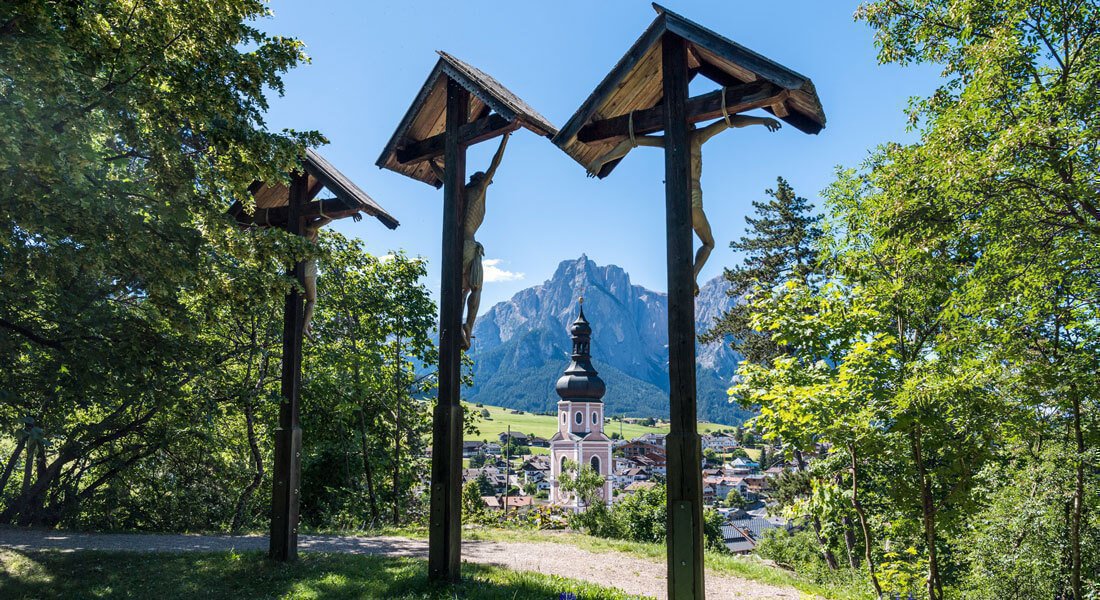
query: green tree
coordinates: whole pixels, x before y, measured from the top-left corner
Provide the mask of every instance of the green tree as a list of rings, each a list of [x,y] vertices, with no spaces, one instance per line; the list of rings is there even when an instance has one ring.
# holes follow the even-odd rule
[[[496,489],[485,472],[484,471],[479,473],[475,481],[479,496],[492,496],[496,494]]]
[[[574,493],[580,501],[582,507],[591,507],[604,504],[602,493],[605,480],[595,469],[588,465],[579,465],[574,461],[567,458],[564,462],[562,471],[559,477],[559,487],[562,491]]]
[[[189,389],[202,374],[218,368],[227,360],[228,349],[209,345],[202,333],[224,304],[264,303],[270,289],[282,286],[279,271],[255,268],[269,258],[300,257],[306,246],[276,231],[254,235],[236,229],[223,214],[234,199],[246,201],[251,182],[283,180],[304,147],[324,141],[317,133],[268,132],[263,121],[266,90],[282,93],[281,74],[305,59],[300,41],[265,34],[253,24],[268,12],[260,1],[131,2],[65,3],[23,0],[5,3],[0,12],[0,165],[7,182],[0,196],[0,362],[8,366],[0,377],[0,438],[18,439],[0,470],[0,523],[54,524],[80,513],[81,505],[110,493],[119,475],[158,455],[172,438],[202,427],[190,418],[218,415],[187,404]],[[19,461],[35,465],[16,486],[6,473]],[[34,437],[35,427],[43,431],[43,444]]]
[[[365,253],[361,242],[327,231],[322,239],[317,311],[314,320],[314,341],[305,347],[303,363],[303,428],[312,433],[304,440],[302,514],[306,523],[358,527],[402,522],[402,512],[421,510],[410,493],[427,465],[423,456],[430,423],[430,405],[420,399],[435,383],[431,378],[416,378],[416,364],[431,364],[437,357],[431,333],[436,308],[421,280],[426,275],[424,261],[397,252],[382,260]],[[345,490],[339,498],[328,495],[332,489]],[[367,522],[358,521],[367,514]]]
[[[462,488],[462,504],[463,520],[469,522],[478,522],[484,519],[486,508],[482,499],[482,495],[479,482],[475,481],[467,481]]]
[[[797,195],[787,181],[778,176],[776,188],[765,190],[770,200],[752,202],[756,216],[746,217],[748,231],[741,239],[730,243],[732,251],[744,253],[742,264],[726,269],[724,275],[730,286],[727,293],[738,300],[701,338],[704,342],[729,339],[731,347],[748,361],[764,362],[781,351],[769,337],[751,329],[749,305],[741,301],[756,288],[769,289],[789,279],[807,281],[815,271],[817,260],[816,242],[823,235],[818,224],[822,217],[813,214],[813,208],[809,201]]]
[[[1100,157],[1100,116],[1096,109],[1100,87],[1100,53],[1096,40],[1100,11],[1095,2],[1062,2],[1054,0],[1012,0],[997,3],[893,0],[867,3],[856,13],[875,29],[880,61],[902,64],[928,62],[943,68],[944,80],[931,96],[913,104],[909,116],[920,132],[919,144],[888,146],[879,153],[864,183],[882,189],[886,198],[866,212],[876,216],[881,241],[924,248],[941,240],[956,240],[973,263],[954,295],[953,315],[967,315],[968,335],[958,335],[959,343],[977,345],[987,351],[986,361],[1004,363],[1018,388],[1008,387],[1017,408],[1036,417],[1023,426],[1020,450],[1049,437],[1066,447],[1073,474],[1068,486],[1066,561],[1052,556],[1048,571],[1062,573],[1065,595],[1084,598],[1087,574],[1097,570],[1087,546],[1088,487],[1095,485],[1096,414],[1098,405],[1095,373],[1097,352],[1097,241],[1100,236],[1100,186],[1096,185],[1096,166]],[[1061,422],[1053,423],[1044,415],[1065,415]]]
[[[730,490],[726,497],[725,502],[727,507],[742,509],[746,507],[748,503],[739,491],[735,488]]]

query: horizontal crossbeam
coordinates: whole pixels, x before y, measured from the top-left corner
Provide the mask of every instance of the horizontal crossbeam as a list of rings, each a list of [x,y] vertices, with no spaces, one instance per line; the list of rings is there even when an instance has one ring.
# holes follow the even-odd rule
[[[758,108],[771,107],[782,107],[788,92],[777,86],[768,82],[755,82],[725,88],[725,111],[730,115]],[[588,143],[629,136],[630,132],[630,114],[625,114],[610,118],[593,122],[580,129],[577,135],[579,141]],[[686,100],[685,113],[688,122],[693,123],[714,119],[723,116],[723,94],[721,89]],[[660,131],[664,128],[665,112],[664,104],[647,109],[633,112],[633,131],[636,136]]]
[[[316,200],[301,208],[300,215],[307,219],[322,217],[327,217],[334,220],[344,218],[360,212],[358,208],[350,209],[339,198],[328,198],[320,200]],[[237,221],[244,225],[277,226],[284,226],[289,220],[289,206],[282,206],[268,209],[257,208],[253,214],[249,215],[243,212],[237,215]]]
[[[497,114],[493,114],[463,125],[459,129],[459,145],[467,146],[481,142],[519,128],[519,121],[509,121]],[[411,143],[396,150],[395,155],[399,163],[404,164],[419,162],[444,155],[444,148],[445,132],[432,137]]]

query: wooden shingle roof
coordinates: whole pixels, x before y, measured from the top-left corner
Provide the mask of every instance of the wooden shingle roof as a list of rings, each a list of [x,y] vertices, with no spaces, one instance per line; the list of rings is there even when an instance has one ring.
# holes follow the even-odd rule
[[[308,192],[307,198],[312,209],[307,208],[307,214],[319,214],[336,219],[348,217],[361,212],[376,218],[391,230],[399,227],[399,222],[345,175],[337,169],[320,154],[312,149],[308,149],[301,162],[307,178]],[[289,188],[282,182],[267,183],[258,181],[249,186],[255,201],[255,212],[249,215],[238,201],[229,208],[229,214],[242,224],[270,225],[285,224],[289,211]],[[323,188],[333,194],[335,198],[315,199]]]
[[[491,76],[443,51],[439,51],[439,59],[377,161],[376,165],[438,187],[440,183],[426,160],[410,160],[401,153],[415,144],[443,133],[445,128],[446,82],[449,77],[471,92],[467,121],[473,122],[494,113],[504,122],[512,124],[513,128],[524,127],[539,135],[552,138],[558,130],[544,117]]]
[[[627,118],[630,113],[654,108],[662,102],[662,38],[667,32],[683,39],[688,47],[688,65],[693,74],[702,74],[728,89],[737,88],[745,93],[740,110],[763,108],[804,133],[817,134],[825,125],[825,115],[814,86],[810,79],[673,12],[653,3],[658,16],[557,134],[552,141],[584,167],[616,144],[623,136],[586,142],[577,138],[586,126],[617,117]],[[615,167],[616,161],[606,165],[599,175],[604,178]]]

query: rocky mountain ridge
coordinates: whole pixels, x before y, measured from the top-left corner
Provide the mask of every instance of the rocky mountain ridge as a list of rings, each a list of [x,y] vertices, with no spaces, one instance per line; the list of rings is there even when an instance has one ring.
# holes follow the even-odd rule
[[[607,384],[607,414],[643,417],[663,417],[668,415],[667,295],[632,284],[626,271],[615,265],[600,266],[583,254],[580,258],[561,262],[550,280],[517,293],[510,300],[496,304],[477,320],[472,350],[474,386],[463,395],[471,401],[537,412],[553,412],[558,399],[552,388],[568,361],[571,344],[567,328],[577,316],[579,299],[583,296],[585,313],[593,328],[592,353],[594,364]],[[725,343],[698,344],[697,357],[698,403],[700,419],[735,424],[750,415],[728,401],[726,391],[740,359]],[[720,276],[704,284],[696,301],[696,331],[702,332],[735,301],[725,294],[726,283]]]

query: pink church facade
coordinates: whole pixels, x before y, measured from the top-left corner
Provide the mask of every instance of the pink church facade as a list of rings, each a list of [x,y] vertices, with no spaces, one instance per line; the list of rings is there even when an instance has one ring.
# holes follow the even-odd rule
[[[611,500],[611,473],[613,464],[611,440],[604,434],[604,405],[602,401],[606,386],[592,365],[590,353],[591,328],[582,310],[570,329],[573,340],[572,361],[556,384],[556,391],[561,399],[558,403],[558,430],[550,441],[551,466],[550,481],[550,503],[578,510],[584,508],[576,495],[559,489],[559,481],[567,460],[589,466],[604,478],[601,496],[604,502],[609,504]]]

